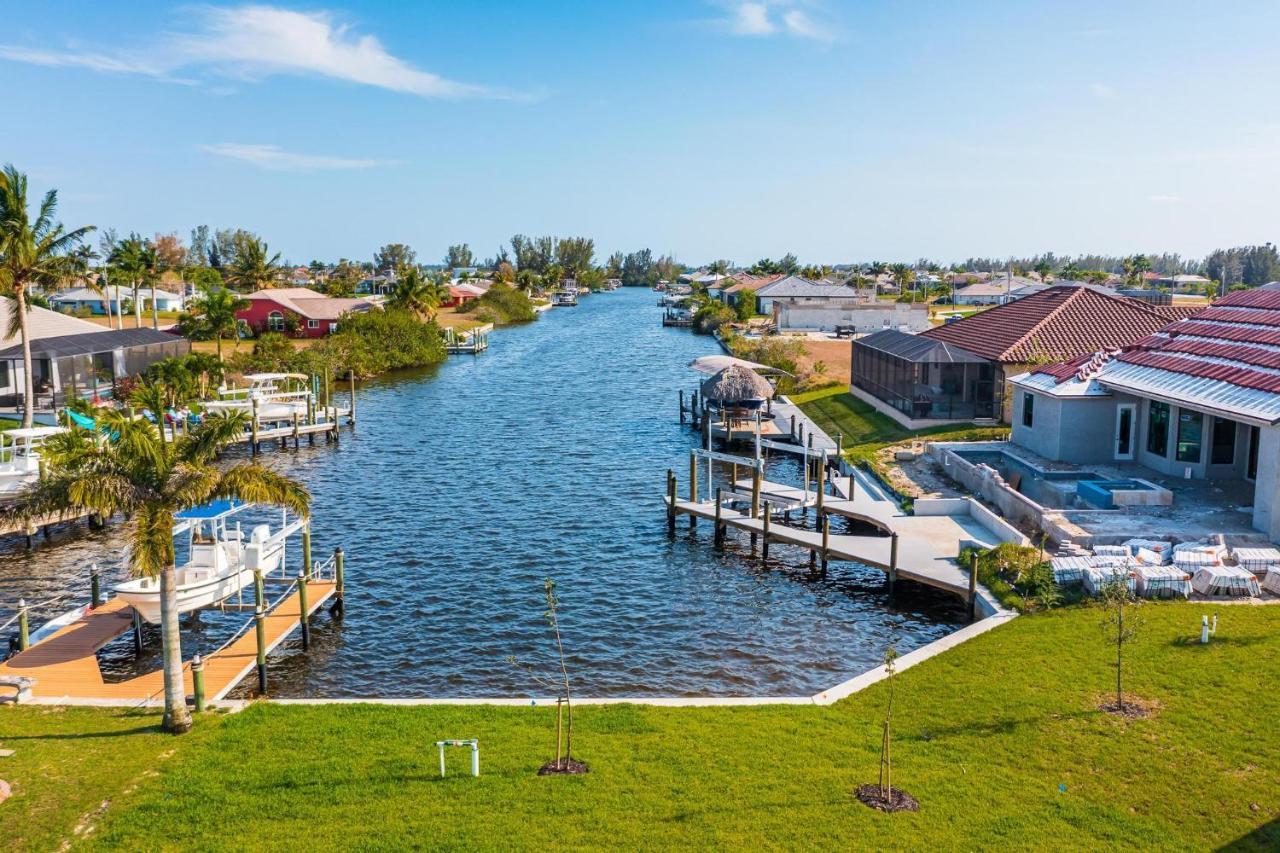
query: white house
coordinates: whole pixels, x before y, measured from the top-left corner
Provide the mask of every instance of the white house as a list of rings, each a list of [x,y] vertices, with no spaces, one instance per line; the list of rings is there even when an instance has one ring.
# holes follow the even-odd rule
[[[132,305],[133,292],[131,288],[113,286],[108,288],[108,295],[101,295],[88,288],[76,288],[59,293],[49,298],[50,305],[57,310],[74,312],[86,308],[94,315],[106,315],[108,300],[113,314],[121,314],[120,305],[128,305],[124,313],[128,313],[133,310]],[[143,312],[149,311],[153,297],[158,311],[174,312],[183,310],[185,302],[184,296],[158,288],[153,291],[150,287],[142,287],[138,293]]]

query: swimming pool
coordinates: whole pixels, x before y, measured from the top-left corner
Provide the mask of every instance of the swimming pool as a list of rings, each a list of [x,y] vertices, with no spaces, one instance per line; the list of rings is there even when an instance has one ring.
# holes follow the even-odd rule
[[[1002,450],[956,450],[951,451],[965,461],[977,465],[986,465],[996,470],[1013,489],[1043,507],[1058,509],[1097,508],[1111,508],[1110,494],[1100,490],[1091,492],[1080,490],[1081,481],[1118,482],[1093,471],[1047,471],[1036,468],[1021,458]],[[1089,499],[1090,495],[1100,500],[1106,498],[1107,506]]]

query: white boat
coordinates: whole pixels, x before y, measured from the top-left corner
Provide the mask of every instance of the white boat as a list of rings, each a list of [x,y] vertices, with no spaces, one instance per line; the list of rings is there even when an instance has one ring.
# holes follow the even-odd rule
[[[247,374],[248,387],[235,389],[219,388],[219,399],[204,403],[202,407],[211,412],[234,410],[244,411],[252,416],[255,408],[260,421],[291,421],[295,413],[304,417],[308,410],[308,402],[312,395],[309,376],[302,374],[276,373]]]
[[[254,583],[256,569],[265,575],[281,567],[288,535],[302,528],[305,522],[282,517],[282,529],[273,535],[268,524],[255,525],[245,542],[238,522],[233,526],[228,524],[228,518],[253,505],[227,501],[218,501],[178,513],[175,536],[185,532],[189,535],[188,559],[176,572],[178,608],[180,614],[218,604]],[[130,580],[113,588],[117,596],[127,602],[149,623],[160,623],[160,578],[144,577]]]
[[[53,426],[22,428],[0,432],[0,497],[12,496],[39,479],[40,471],[40,448],[49,437],[65,432],[65,428]]]
[[[569,307],[576,306],[578,301],[578,292],[576,288],[570,289],[565,288],[552,293],[551,298],[552,305],[558,307]]]

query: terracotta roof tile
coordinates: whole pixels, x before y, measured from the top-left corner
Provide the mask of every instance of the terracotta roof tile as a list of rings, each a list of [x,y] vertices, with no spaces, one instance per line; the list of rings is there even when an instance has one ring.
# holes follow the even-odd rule
[[[1071,359],[1083,354],[1124,346],[1165,326],[1169,320],[1149,306],[1131,299],[1109,296],[1085,287],[1055,286],[1044,291],[923,332],[925,336],[951,343],[995,361],[1006,363],[1021,363],[1043,359]]]

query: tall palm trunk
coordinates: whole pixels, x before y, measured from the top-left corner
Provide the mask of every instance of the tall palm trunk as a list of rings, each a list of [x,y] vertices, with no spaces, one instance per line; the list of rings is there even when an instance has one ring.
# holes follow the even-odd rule
[[[219,362],[223,362],[222,341],[222,334],[220,330],[215,336],[216,348],[216,354]]]
[[[158,330],[158,313],[156,295],[156,288],[153,280],[151,288],[151,312],[153,324],[153,329]]]
[[[122,306],[120,302],[120,289],[117,281],[114,285],[115,300],[116,308],[116,317],[117,329],[123,330],[123,313]]]
[[[134,279],[133,286],[133,303],[135,318],[135,328],[141,328],[142,321],[140,296],[141,288],[141,282]]]
[[[27,296],[25,284],[20,283],[16,290],[14,310],[18,311],[18,319],[22,346],[24,370],[24,402],[21,425],[24,429],[32,427],[33,423],[34,389],[33,366],[27,316]]]
[[[176,573],[175,565],[167,565],[160,571],[161,623],[165,704],[163,728],[171,733],[180,734],[189,731],[192,725],[191,716],[186,704],[179,626]]]
[[[105,298],[103,299],[106,315],[108,321],[107,325],[108,329],[113,328],[113,318],[112,303],[110,287],[104,288],[103,296]]]

